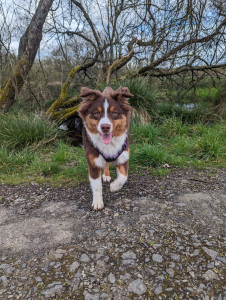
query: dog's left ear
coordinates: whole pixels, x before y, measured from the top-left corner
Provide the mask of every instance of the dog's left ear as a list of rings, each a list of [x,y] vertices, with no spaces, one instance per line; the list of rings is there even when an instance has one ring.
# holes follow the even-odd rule
[[[133,97],[134,95],[130,93],[129,89],[126,87],[119,87],[114,93],[112,96],[118,103],[126,113],[130,111],[130,107],[129,102],[128,103],[129,98]]]
[[[88,111],[88,110],[92,104],[98,97],[102,96],[101,92],[98,90],[93,90],[86,87],[82,87],[81,90],[80,96],[82,99],[82,101],[79,107],[78,112],[79,116],[84,120],[86,115]]]

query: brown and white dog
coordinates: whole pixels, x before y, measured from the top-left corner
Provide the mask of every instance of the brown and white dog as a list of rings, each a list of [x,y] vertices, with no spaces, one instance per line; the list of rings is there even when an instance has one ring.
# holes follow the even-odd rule
[[[109,165],[111,161],[116,167],[117,173],[117,177],[110,185],[111,193],[118,190],[127,182],[128,172],[129,148],[128,141],[129,119],[130,106],[128,100],[132,95],[127,87],[121,87],[115,91],[110,87],[106,87],[102,93],[98,90],[94,90],[84,87],[81,90],[81,96],[83,100],[79,108],[79,115],[83,121],[83,143],[85,150],[85,155],[88,163],[89,177],[93,195],[93,201],[92,206],[94,210],[98,210],[103,209],[104,206],[102,192],[101,169],[105,170],[102,176],[104,182],[110,182]]]

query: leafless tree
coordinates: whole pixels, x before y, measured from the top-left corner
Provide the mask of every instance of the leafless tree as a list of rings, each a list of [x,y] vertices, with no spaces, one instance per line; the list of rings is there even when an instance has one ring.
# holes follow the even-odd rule
[[[37,8],[30,22],[28,27],[23,35],[20,40],[19,51],[18,55],[19,59],[11,75],[7,80],[0,93],[0,108],[7,111],[15,100],[15,96],[20,90],[23,85],[26,78],[31,68],[33,63],[42,38],[42,29],[48,13],[52,5],[53,0],[40,0]]]

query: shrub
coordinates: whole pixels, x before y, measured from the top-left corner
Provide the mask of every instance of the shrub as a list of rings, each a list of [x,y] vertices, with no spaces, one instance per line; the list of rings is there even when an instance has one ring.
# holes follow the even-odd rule
[[[146,144],[140,144],[142,145],[137,145],[134,149],[134,151],[131,156],[131,164],[134,164],[145,167],[158,167],[164,164],[165,163],[169,163],[169,161],[171,161],[169,156],[166,151],[159,146],[150,145]]]
[[[118,87],[123,86],[128,87],[130,91],[134,96],[130,98],[129,103],[130,101],[130,105],[138,111],[146,110],[149,114],[154,115],[154,113],[156,109],[156,102],[157,92],[151,90],[150,85],[150,84],[147,78],[139,77],[138,78],[128,79],[117,81],[119,82],[114,82],[110,84],[115,91]],[[103,90],[107,85],[104,83],[98,85],[98,89]]]
[[[33,114],[15,113],[11,113],[5,114],[0,115],[1,120],[0,125],[0,144],[12,150],[20,150],[28,146],[40,143],[44,144],[49,142],[55,139],[60,132],[56,126],[44,117]]]
[[[158,133],[159,135],[159,130],[151,124],[150,123],[145,125],[137,123],[138,122],[133,122],[130,129],[131,139],[133,142],[134,143],[142,143],[153,144],[157,141]]]

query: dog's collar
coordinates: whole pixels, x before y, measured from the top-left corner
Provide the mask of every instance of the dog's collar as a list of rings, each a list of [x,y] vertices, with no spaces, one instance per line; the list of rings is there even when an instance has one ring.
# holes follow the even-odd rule
[[[107,162],[111,162],[116,160],[126,148],[127,147],[127,143],[125,141],[120,151],[118,151],[118,153],[114,156],[110,157],[112,156],[108,156],[104,155],[104,153],[97,148],[95,146],[95,148],[101,155],[106,161]]]

